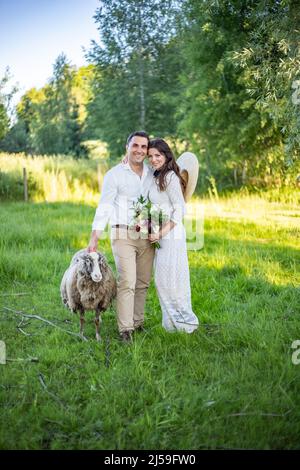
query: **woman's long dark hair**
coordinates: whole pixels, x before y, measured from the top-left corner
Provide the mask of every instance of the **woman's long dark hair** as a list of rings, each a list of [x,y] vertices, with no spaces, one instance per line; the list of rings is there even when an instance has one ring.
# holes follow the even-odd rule
[[[185,187],[185,183],[184,179],[180,176],[180,170],[176,162],[173,154],[168,144],[161,138],[151,139],[150,141],[148,149],[155,148],[158,152],[166,157],[166,161],[161,169],[154,173],[154,176],[159,187],[160,191],[165,191],[167,186],[166,176],[170,171],[174,171],[178,177],[180,181],[183,192]]]

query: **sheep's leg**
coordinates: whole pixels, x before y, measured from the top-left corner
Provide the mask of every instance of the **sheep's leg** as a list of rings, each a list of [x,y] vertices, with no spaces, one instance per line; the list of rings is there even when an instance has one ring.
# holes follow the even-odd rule
[[[101,312],[96,310],[95,322],[96,330],[96,339],[97,341],[101,341],[101,338],[99,332],[99,327],[101,323],[101,319],[100,314]]]
[[[84,311],[80,311],[80,333],[81,337],[85,340],[87,340],[83,333],[84,329],[85,318],[84,317]]]

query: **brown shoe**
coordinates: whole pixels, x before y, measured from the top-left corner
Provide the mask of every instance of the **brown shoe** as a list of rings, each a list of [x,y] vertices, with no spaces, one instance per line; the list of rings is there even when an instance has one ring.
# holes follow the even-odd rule
[[[132,331],[130,330],[126,330],[128,331],[124,331],[120,333],[120,338],[122,342],[127,343],[131,343],[132,341]]]

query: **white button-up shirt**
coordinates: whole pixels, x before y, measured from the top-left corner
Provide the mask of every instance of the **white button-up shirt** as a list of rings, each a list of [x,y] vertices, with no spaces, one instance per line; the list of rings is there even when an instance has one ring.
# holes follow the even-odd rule
[[[92,226],[92,230],[103,231],[109,221],[111,225],[123,224],[128,225],[131,223],[134,213],[132,206],[135,201],[142,195],[147,198],[153,178],[153,172],[144,161],[143,166],[143,172],[141,177],[133,171],[128,163],[121,163],[110,169],[104,177],[101,195]]]

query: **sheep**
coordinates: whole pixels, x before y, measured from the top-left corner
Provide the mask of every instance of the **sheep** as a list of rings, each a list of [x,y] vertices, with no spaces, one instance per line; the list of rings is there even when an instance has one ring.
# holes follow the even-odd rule
[[[72,259],[69,267],[65,272],[61,281],[60,290],[62,300],[65,306],[75,313],[80,312],[80,335],[85,339],[83,335],[84,323],[84,314],[86,310],[95,310],[96,339],[100,342],[99,326],[101,319],[100,314],[107,309],[109,305],[116,296],[116,281],[112,271],[103,254],[96,252],[87,253],[85,249],[76,252]]]

